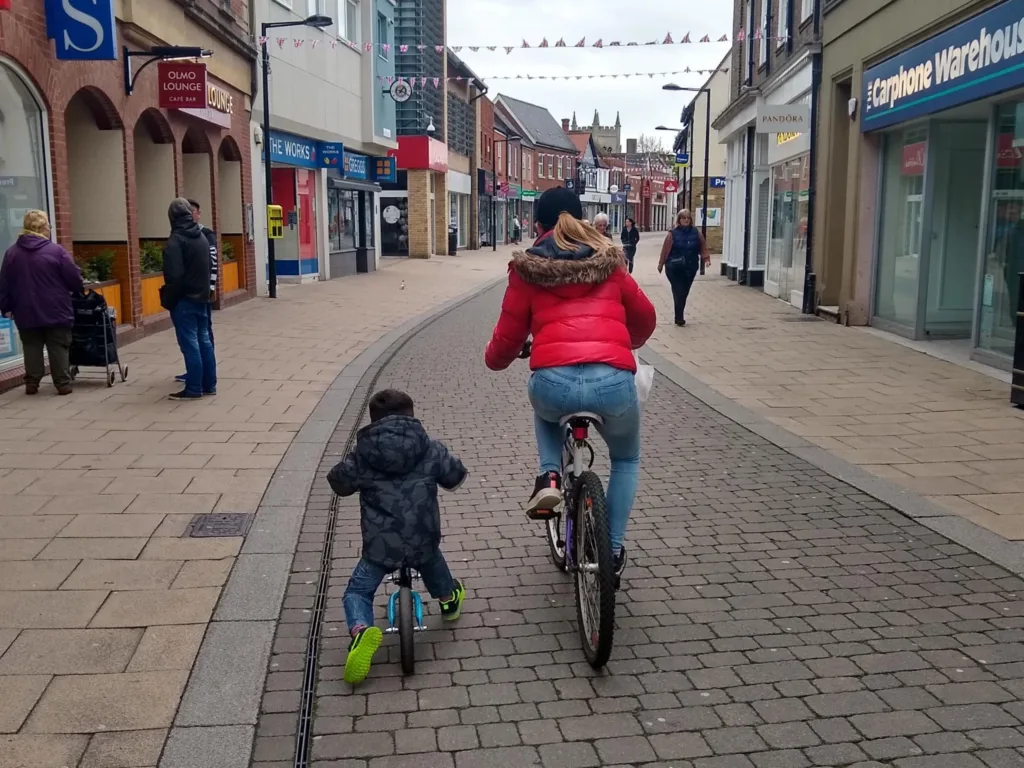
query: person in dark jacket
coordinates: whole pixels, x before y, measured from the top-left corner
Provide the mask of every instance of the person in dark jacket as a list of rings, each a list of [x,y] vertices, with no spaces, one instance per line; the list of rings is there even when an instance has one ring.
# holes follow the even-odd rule
[[[219,268],[218,242],[216,233],[201,223],[201,207],[199,202],[193,199],[189,199],[194,221],[199,225],[210,246],[210,301],[207,305],[208,329],[211,345],[215,348],[215,344],[212,323],[214,301],[216,297]],[[181,383],[187,382],[187,373],[176,375],[175,380]]]
[[[636,491],[640,456],[640,408],[635,384],[636,360],[632,350],[640,348],[655,331],[657,316],[652,304],[627,271],[621,250],[583,221],[579,197],[563,187],[546,190],[536,204],[536,220],[542,233],[531,248],[513,255],[500,315],[484,357],[490,370],[504,370],[525,351],[524,345],[531,332],[529,398],[534,409],[540,471],[525,510],[530,519],[549,519],[562,500],[561,451],[564,432],[558,421],[570,411],[591,411],[604,419],[600,432],[608,446],[612,467],[607,493],[610,536],[616,570],[620,575],[625,564],[623,541]]]
[[[386,575],[405,565],[418,570],[430,595],[439,601],[443,620],[452,621],[459,617],[466,592],[461,582],[453,578],[440,548],[441,532],[438,486],[453,492],[465,481],[469,471],[441,442],[429,438],[421,422],[415,418],[413,401],[406,393],[396,390],[384,390],[374,394],[369,403],[370,424],[358,431],[355,449],[328,473],[328,482],[336,494],[343,497],[359,492],[363,553],[351,576],[342,601],[351,640],[346,662],[344,678],[350,685],[363,681],[368,674],[372,658],[382,640],[382,631],[374,626],[373,601],[376,592]]]
[[[168,215],[172,230],[164,249],[163,271],[165,284],[161,289],[161,304],[170,312],[186,367],[186,380],[184,390],[170,395],[171,400],[188,400],[216,394],[217,378],[215,354],[209,332],[208,308],[210,300],[210,245],[200,226],[195,221],[189,200],[177,197],[169,206]]]
[[[635,255],[640,236],[634,221],[631,217],[626,217],[620,237],[621,239],[629,273],[631,274],[633,270]]]
[[[22,232],[16,241],[5,253],[0,270],[0,315],[12,319],[17,328],[23,349],[25,373],[24,379],[26,395],[36,395],[45,372],[44,346],[49,359],[51,377],[59,395],[72,394],[72,382],[69,356],[72,339],[73,315],[71,295],[84,290],[81,272],[65,249],[50,240],[50,225],[46,212],[31,209],[24,215]]]
[[[707,267],[710,263],[710,257],[704,237],[694,225],[692,215],[689,210],[683,209],[677,214],[676,225],[665,238],[658,267],[659,274],[665,269],[672,290],[674,305],[674,319],[677,326],[686,326],[685,309],[689,293],[700,266],[701,259]]]

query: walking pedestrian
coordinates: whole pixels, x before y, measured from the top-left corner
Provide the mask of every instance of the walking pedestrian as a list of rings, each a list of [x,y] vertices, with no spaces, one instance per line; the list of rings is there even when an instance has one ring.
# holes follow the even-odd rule
[[[613,240],[612,236],[609,230],[610,221],[607,214],[602,211],[595,216],[593,224],[594,228],[602,235],[612,242]]]
[[[705,265],[710,265],[710,257],[704,237],[694,225],[691,211],[684,209],[677,214],[676,225],[665,238],[658,266],[658,272],[665,271],[671,286],[674,304],[674,319],[676,326],[686,326],[685,315],[686,304],[691,287],[699,270],[701,259]]]
[[[219,268],[219,261],[216,232],[201,223],[201,207],[199,202],[193,199],[188,200],[192,210],[193,220],[197,223],[209,243],[210,259],[210,300],[207,305],[208,321],[208,329],[211,345],[215,347],[212,324],[213,308],[216,297],[216,292]],[[186,382],[187,374],[183,373],[175,377],[176,381],[182,383]]]
[[[621,234],[621,239],[629,273],[631,274],[633,270],[635,254],[640,237],[638,228],[637,230],[634,220],[630,217],[626,217]]]
[[[163,271],[165,284],[161,289],[161,305],[169,310],[186,367],[186,379],[184,389],[169,396],[172,400],[190,400],[216,394],[217,379],[215,354],[209,331],[210,271],[211,267],[209,242],[194,218],[192,207],[186,198],[175,198],[167,211],[172,230],[163,251],[164,260]]]
[[[72,391],[70,360],[73,320],[71,295],[84,290],[81,272],[65,249],[50,240],[50,225],[46,212],[30,209],[23,217],[23,228],[15,243],[6,251],[0,269],[0,315],[13,321],[18,330],[23,350],[25,372],[24,379],[26,395],[36,395],[45,372],[44,346],[49,360],[51,377],[58,395],[69,395]]]
[[[518,244],[521,239],[521,223],[518,216],[514,214],[512,222],[512,238],[514,244]]]

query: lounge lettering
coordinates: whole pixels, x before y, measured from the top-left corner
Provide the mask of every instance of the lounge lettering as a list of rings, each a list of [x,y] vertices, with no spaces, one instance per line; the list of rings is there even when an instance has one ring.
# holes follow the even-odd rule
[[[213,85],[207,85],[207,103],[209,107],[221,112],[228,114],[232,114],[233,108],[233,98],[231,94]]]

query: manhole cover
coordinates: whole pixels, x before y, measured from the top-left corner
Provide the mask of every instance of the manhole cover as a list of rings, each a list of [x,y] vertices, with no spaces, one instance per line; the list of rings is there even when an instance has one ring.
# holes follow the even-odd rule
[[[790,317],[782,318],[782,322],[818,322],[822,321],[822,318],[812,315],[801,315]]]
[[[195,538],[218,537],[238,537],[245,536],[252,522],[253,515],[248,513],[228,513],[224,514],[200,514],[194,516],[186,533],[187,537]]]

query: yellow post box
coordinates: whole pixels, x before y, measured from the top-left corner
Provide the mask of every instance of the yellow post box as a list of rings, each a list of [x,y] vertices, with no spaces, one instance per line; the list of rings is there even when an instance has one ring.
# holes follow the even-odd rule
[[[284,230],[284,219],[282,206],[276,205],[267,205],[268,237],[271,239],[282,239]]]

